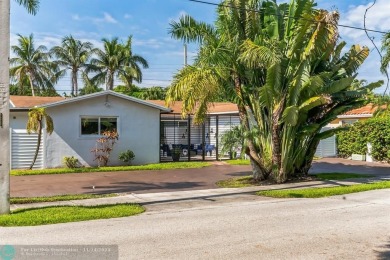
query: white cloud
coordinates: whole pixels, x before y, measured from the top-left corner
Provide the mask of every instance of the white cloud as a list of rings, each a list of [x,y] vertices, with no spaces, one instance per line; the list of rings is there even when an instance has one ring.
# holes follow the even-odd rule
[[[103,17],[94,17],[86,16],[82,17],[77,14],[73,15],[72,16],[72,20],[77,21],[87,21],[97,24],[106,23],[117,24],[118,22],[112,15],[106,12],[104,12],[103,15]]]
[[[132,41],[133,46],[141,46],[145,48],[159,49],[164,46],[164,43],[158,39],[155,39],[139,40],[133,38],[133,43]]]
[[[110,15],[110,14],[105,12],[104,15],[103,21],[108,23],[112,23],[115,24],[119,22]]]
[[[131,19],[132,17],[132,15],[126,13],[124,16],[125,19]]]
[[[81,19],[79,15],[77,14],[76,14],[72,16],[72,19],[76,21],[80,21]]]

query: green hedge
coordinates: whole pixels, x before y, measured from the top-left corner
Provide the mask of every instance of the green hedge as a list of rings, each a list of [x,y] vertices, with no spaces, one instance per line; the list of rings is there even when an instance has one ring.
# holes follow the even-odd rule
[[[357,122],[353,125],[349,127],[348,131],[340,132],[337,136],[337,142],[338,152],[339,156],[344,157],[348,157],[354,154],[367,154],[367,143],[372,143],[372,149],[371,154],[374,160],[379,161],[385,161],[390,162],[390,118],[381,118],[371,118],[367,120]]]

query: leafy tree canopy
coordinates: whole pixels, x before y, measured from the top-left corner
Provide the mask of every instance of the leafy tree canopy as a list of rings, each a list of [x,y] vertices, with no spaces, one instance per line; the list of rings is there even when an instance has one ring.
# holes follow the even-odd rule
[[[366,103],[366,97],[373,88],[380,86],[383,82],[368,84],[353,84],[360,66],[369,54],[369,48],[353,44],[349,50],[345,51],[346,42],[339,42],[338,26],[339,12],[315,9],[316,4],[311,0],[294,0],[289,3],[278,4],[270,0],[223,0],[217,9],[217,19],[213,25],[197,21],[189,15],[184,15],[176,22],[171,22],[170,33],[174,39],[198,43],[200,47],[194,64],[184,68],[176,74],[167,95],[167,102],[171,103],[179,99],[183,100],[183,116],[194,111],[195,122],[202,123],[208,110],[208,104],[222,93],[237,105],[246,140],[246,154],[250,157],[255,179],[259,180],[270,179],[280,183],[296,176],[307,174],[319,141],[332,135],[339,130],[331,130],[320,132],[322,128],[341,114]]]

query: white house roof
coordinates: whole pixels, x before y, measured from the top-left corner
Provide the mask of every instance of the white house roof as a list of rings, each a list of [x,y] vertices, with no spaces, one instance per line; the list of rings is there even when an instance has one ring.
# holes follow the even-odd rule
[[[64,99],[56,102],[39,105],[39,107],[45,107],[45,108],[58,106],[72,103],[97,97],[99,97],[109,95],[124,99],[125,100],[131,101],[136,103],[150,107],[166,112],[170,112],[172,110],[168,108],[163,106],[151,103],[137,98],[122,94],[109,90],[105,91],[90,94],[71,98]]]

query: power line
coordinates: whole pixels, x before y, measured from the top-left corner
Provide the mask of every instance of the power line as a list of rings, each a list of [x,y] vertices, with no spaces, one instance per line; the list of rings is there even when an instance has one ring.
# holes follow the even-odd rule
[[[197,3],[210,5],[217,6],[221,6],[229,8],[232,8],[245,11],[249,11],[253,12],[260,13],[261,11],[253,9],[237,7],[231,5],[221,4],[198,0],[188,0],[189,2],[193,2]],[[372,29],[367,29],[360,27],[348,25],[340,24],[337,26],[341,27],[358,30],[372,32],[383,34],[387,34],[388,32],[381,31]],[[301,17],[296,17],[285,15],[269,14],[267,15],[281,17],[285,17],[294,19],[299,20],[299,19],[316,23],[327,23],[323,21],[316,21],[314,20]]]

